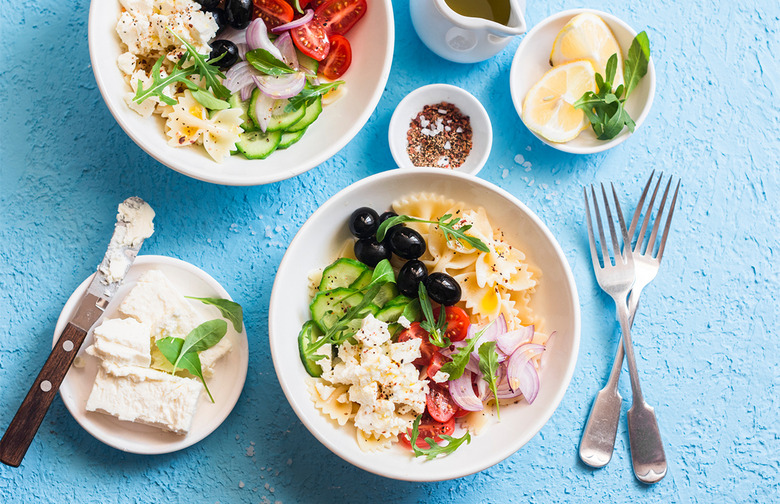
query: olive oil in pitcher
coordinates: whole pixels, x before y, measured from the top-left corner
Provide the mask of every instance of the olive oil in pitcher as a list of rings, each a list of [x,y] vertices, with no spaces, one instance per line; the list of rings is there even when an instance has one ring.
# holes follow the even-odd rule
[[[506,25],[509,21],[510,9],[509,0],[445,0],[445,2],[453,11],[464,16],[471,17],[480,18]]]

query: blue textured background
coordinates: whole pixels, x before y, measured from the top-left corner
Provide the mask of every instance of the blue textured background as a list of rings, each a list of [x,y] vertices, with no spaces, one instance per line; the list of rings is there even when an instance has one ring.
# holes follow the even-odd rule
[[[118,202],[131,194],[145,198],[157,210],[156,235],[144,248],[146,253],[176,256],[208,270],[245,307],[252,363],[243,396],[227,421],[207,439],[185,451],[161,456],[137,456],[110,449],[82,431],[57,398],[20,469],[0,466],[0,502],[283,502],[371,501],[438,502],[778,502],[780,498],[780,353],[778,349],[778,217],[780,140],[780,5],[777,0],[629,2],[612,0],[591,4],[649,31],[658,77],[657,97],[647,121],[635,136],[613,150],[595,156],[571,156],[544,146],[521,125],[508,93],[508,72],[517,40],[495,59],[474,66],[448,63],[425,49],[411,28],[407,1],[395,2],[397,37],[392,73],[379,107],[361,133],[333,159],[295,179],[257,188],[220,187],[188,179],[153,161],[123,133],[103,104],[90,68],[87,44],[87,1],[0,0],[2,49],[0,76],[0,430],[6,427],[48,352],[55,321],[68,295],[99,263]],[[563,402],[541,433],[508,460],[481,473],[446,483],[412,484],[384,479],[351,467],[319,444],[298,421],[278,386],[267,345],[267,308],[276,266],[298,228],[320,203],[353,181],[393,167],[385,134],[394,107],[408,91],[432,82],[454,83],[476,94],[491,115],[495,136],[490,161],[480,175],[515,194],[541,216],[559,240],[573,268],[581,298],[583,330],[578,366]],[[581,187],[596,181],[616,180],[621,197],[630,208],[653,168],[683,177],[683,188],[661,273],[645,292],[634,332],[646,397],[656,408],[669,460],[669,475],[659,484],[646,488],[632,477],[625,424],[621,424],[613,461],[596,472],[579,463],[575,449],[593,397],[605,380],[616,343],[612,301],[598,290],[587,255]],[[551,13],[583,5],[561,0],[531,1],[527,13],[530,27]],[[621,393],[631,397],[624,375]]]

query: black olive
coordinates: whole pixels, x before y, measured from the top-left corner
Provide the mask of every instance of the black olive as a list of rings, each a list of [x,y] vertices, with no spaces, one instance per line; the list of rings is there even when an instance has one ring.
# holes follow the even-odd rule
[[[202,9],[202,10],[211,11],[215,9],[219,5],[220,1],[221,0],[194,0],[201,5]]]
[[[252,0],[226,0],[225,5],[226,22],[232,27],[236,29],[244,29],[249,25],[252,19]]]
[[[379,222],[380,224],[389,218],[397,216],[396,212],[390,211],[386,211],[379,216]]]
[[[226,40],[218,39],[211,43],[212,50],[209,57],[211,60],[215,59],[224,54],[224,55],[220,60],[216,62],[216,65],[223,69],[231,67],[238,61],[239,57],[238,48],[233,42]]]
[[[379,217],[376,211],[368,207],[362,207],[355,210],[351,215],[348,224],[350,232],[355,236],[361,239],[367,238],[373,236],[377,231],[379,224]]]
[[[390,259],[392,253],[389,248],[383,243],[378,242],[374,236],[357,240],[354,246],[354,253],[358,260],[371,267],[375,267],[382,259]]]
[[[416,231],[403,225],[394,229],[389,238],[390,247],[395,254],[405,259],[417,259],[426,251],[426,244],[422,236]]]
[[[456,304],[461,298],[461,288],[455,279],[444,273],[436,272],[429,275],[425,281],[425,285],[430,298],[434,301],[445,306],[450,306]]]
[[[216,8],[210,11],[218,27],[217,34],[224,30],[227,26],[226,15],[223,9]]]
[[[404,295],[411,298],[415,298],[418,296],[419,282],[424,281],[428,277],[428,272],[425,264],[420,261],[415,259],[405,263],[399,272],[396,281],[399,291]]]

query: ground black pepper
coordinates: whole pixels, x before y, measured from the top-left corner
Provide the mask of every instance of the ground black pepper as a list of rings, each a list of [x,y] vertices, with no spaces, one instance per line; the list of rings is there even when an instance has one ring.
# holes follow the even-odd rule
[[[429,167],[456,168],[462,165],[465,161],[472,148],[472,130],[469,117],[462,114],[456,106],[446,101],[431,105],[426,105],[411,122],[407,135],[408,146],[407,153],[414,166],[421,167]]]

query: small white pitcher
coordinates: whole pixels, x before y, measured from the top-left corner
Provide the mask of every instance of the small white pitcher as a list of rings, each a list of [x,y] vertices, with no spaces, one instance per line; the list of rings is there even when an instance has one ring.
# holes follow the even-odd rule
[[[451,61],[462,63],[472,63],[487,60],[502,50],[511,40],[513,36],[525,33],[526,25],[524,16],[525,0],[507,0],[510,7],[509,21],[506,25],[482,18],[464,16],[451,9],[444,0],[410,0],[410,9],[413,25],[419,37],[427,47],[440,56]]]

